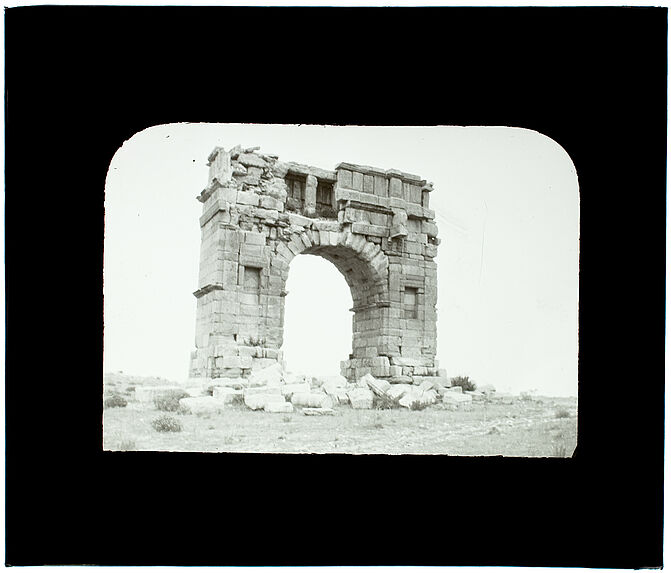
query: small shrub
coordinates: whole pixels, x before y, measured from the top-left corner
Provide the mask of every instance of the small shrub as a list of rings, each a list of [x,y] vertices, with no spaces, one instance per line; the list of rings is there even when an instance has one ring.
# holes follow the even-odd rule
[[[292,416],[291,416],[286,415],[282,417],[282,421],[286,423],[288,423],[292,421]]]
[[[567,453],[566,446],[563,444],[554,444],[553,447],[553,456],[556,457],[566,457],[566,451]]]
[[[451,382],[452,386],[460,386],[463,391],[476,391],[476,384],[471,380],[470,380],[468,376],[459,376],[451,378]]]
[[[426,403],[416,400],[410,404],[409,409],[412,411],[418,411],[422,410],[426,408],[430,405],[427,401]]]
[[[127,392],[131,392],[135,391],[136,387],[132,385],[130,386],[128,386],[126,390]]]
[[[127,407],[127,400],[120,395],[116,394],[104,400],[104,404],[106,408]]]
[[[167,415],[163,415],[155,419],[151,423],[152,427],[158,432],[182,432],[182,426],[180,422],[176,419],[172,417]]]
[[[566,408],[558,408],[555,412],[555,417],[558,418],[569,418],[571,414],[570,413]]]
[[[122,440],[119,446],[119,450],[126,451],[131,451],[136,449],[136,445],[134,440]]]
[[[189,396],[189,394],[181,390],[173,391],[155,396],[153,401],[156,408],[161,411],[172,412],[176,412],[180,410],[179,400]]]

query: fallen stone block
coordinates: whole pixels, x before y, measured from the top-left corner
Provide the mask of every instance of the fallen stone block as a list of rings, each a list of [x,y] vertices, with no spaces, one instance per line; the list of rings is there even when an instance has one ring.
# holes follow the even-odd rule
[[[290,400],[294,393],[310,393],[310,384],[306,382],[305,383],[291,384],[286,384],[281,386],[280,389],[281,393],[285,398]]]
[[[452,383],[446,377],[434,376],[425,376],[413,375],[412,378],[414,384],[420,386],[425,383],[428,382],[432,384],[432,388],[440,391],[441,388],[450,387]]]
[[[353,409],[371,409],[373,406],[373,392],[367,388],[360,388],[360,387],[348,392],[348,396]]]
[[[322,381],[321,387],[325,392],[330,393],[334,393],[338,389],[345,388],[347,385],[347,380],[342,376],[332,376],[334,377],[322,378],[319,379]]]
[[[217,387],[214,387],[212,397],[220,400],[227,404],[239,403],[242,402],[243,394],[243,390],[236,390],[232,388],[225,386],[221,386]]]
[[[291,399],[291,403],[297,406],[315,408],[330,408],[334,405],[332,400],[326,393],[316,393],[304,392],[302,393],[294,393]]]
[[[270,401],[265,404],[263,408],[265,412],[280,413],[293,413],[294,409],[293,405],[289,402],[284,401],[282,402],[276,402]]]
[[[467,391],[463,394],[471,396],[473,401],[482,401],[485,399],[485,395],[483,392],[477,391]]]
[[[309,386],[311,381],[307,376],[303,374],[285,373],[284,376],[284,384],[302,384],[307,383]]]
[[[281,387],[260,386],[258,387],[251,387],[243,389],[244,396],[252,395],[263,394],[281,395]]]
[[[196,415],[205,414],[214,414],[219,413],[226,409],[226,404],[222,401],[211,396],[206,396],[202,397],[192,397],[182,398],[179,402],[180,406],[191,413]]]
[[[368,386],[376,395],[381,396],[385,396],[389,390],[391,386],[391,384],[385,380],[376,379],[369,374],[363,377],[365,378]]]
[[[238,390],[245,388],[248,384],[248,380],[244,378],[213,378],[215,379],[208,380],[204,386],[211,387],[229,387],[233,389]]]
[[[375,380],[375,378],[369,373],[368,373],[364,375],[360,377],[359,377],[356,383],[356,386],[360,388],[368,389],[368,381],[371,380]]]
[[[438,393],[433,389],[428,389],[430,390],[423,391],[420,398],[420,402],[424,405],[428,405],[437,403],[438,397]]]
[[[434,386],[434,382],[426,380],[419,385],[419,389],[424,392],[425,391],[432,390]]]
[[[336,388],[331,392],[327,392],[327,394],[332,400],[334,404],[339,404],[344,405],[349,404],[350,400],[349,401],[348,390],[345,388]]]
[[[389,382],[392,384],[412,384],[413,382],[413,377],[408,375],[398,375],[400,376],[395,376],[391,378],[390,378]]]
[[[443,394],[443,403],[448,404],[455,404],[472,403],[472,397],[468,395],[454,392],[447,392]]]
[[[393,384],[388,391],[387,394],[390,398],[394,399],[398,399],[402,397],[414,388],[412,385],[406,384]]]
[[[162,396],[174,392],[180,392],[184,391],[184,388],[179,386],[141,386],[137,385],[135,389],[135,397],[139,402],[146,403],[152,403],[155,397]]]
[[[453,386],[448,388],[447,387],[447,391],[457,393],[463,393],[463,388],[460,386]]]
[[[409,409],[413,403],[417,402],[421,403],[422,397],[423,392],[418,388],[420,387],[412,386],[409,391],[405,393],[399,401],[400,405]]]
[[[309,416],[315,416],[334,415],[335,411],[330,408],[303,408],[303,414]]]
[[[285,403],[286,401],[281,394],[250,394],[244,396],[244,402],[247,407],[253,410],[265,409],[266,405],[272,403]]]
[[[249,386],[253,387],[266,386],[280,386],[283,382],[283,374],[281,365],[278,362],[272,365],[257,371],[253,371],[251,376],[249,378]]]

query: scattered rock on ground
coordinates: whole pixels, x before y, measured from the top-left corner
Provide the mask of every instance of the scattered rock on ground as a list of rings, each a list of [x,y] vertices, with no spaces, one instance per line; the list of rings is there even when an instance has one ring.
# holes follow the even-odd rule
[[[471,396],[466,394],[461,394],[453,392],[447,392],[443,394],[443,404],[447,405],[450,408],[464,408],[468,409],[471,405],[473,400]]]
[[[274,394],[260,394],[262,393],[249,394],[245,393],[244,398],[244,402],[246,406],[253,410],[265,409],[268,404],[273,403],[277,404],[286,402],[285,398],[280,393]]]
[[[333,405],[333,401],[326,393],[306,392],[298,393],[299,392],[292,394],[291,403],[296,406],[315,408],[331,408]]]
[[[286,384],[280,387],[281,393],[286,398],[290,400],[292,395],[295,393],[310,393],[310,387],[309,383],[305,382],[306,383],[290,384]]]
[[[330,408],[303,408],[303,414],[309,416],[315,416],[332,415],[336,414],[334,410]]]

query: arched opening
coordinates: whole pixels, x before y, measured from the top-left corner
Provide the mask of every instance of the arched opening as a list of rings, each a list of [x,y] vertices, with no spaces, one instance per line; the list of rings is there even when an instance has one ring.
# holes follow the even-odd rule
[[[346,359],[352,351],[352,318],[349,310],[353,307],[351,291],[341,273],[333,264],[321,257],[298,256],[292,261],[286,287],[284,318],[284,339],[283,352],[288,370],[297,373],[311,374],[319,376],[332,376],[340,374],[340,362]]]

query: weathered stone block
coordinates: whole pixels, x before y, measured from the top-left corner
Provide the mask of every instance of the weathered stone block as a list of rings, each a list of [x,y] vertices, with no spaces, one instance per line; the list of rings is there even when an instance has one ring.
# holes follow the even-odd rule
[[[403,199],[403,190],[402,183],[401,179],[395,178],[397,177],[393,177],[389,179],[389,196],[401,199]]]
[[[290,224],[305,227],[311,225],[312,219],[298,214],[290,213],[289,216],[289,220]]]
[[[226,404],[231,404],[241,402],[243,397],[243,390],[236,390],[230,387],[226,386],[214,386],[212,397],[216,399],[220,400]]]
[[[310,384],[306,382],[302,383],[294,384],[286,384],[281,386],[280,388],[282,395],[286,398],[290,400],[294,393],[309,394],[311,389]]]
[[[324,416],[326,415],[330,416],[335,415],[335,411],[330,408],[312,408],[308,407],[302,409],[302,413],[307,416]]]
[[[248,394],[246,391],[244,397],[244,402],[247,407],[253,410],[265,409],[266,405],[274,403],[276,404],[281,403],[287,403],[281,394],[270,394],[266,393],[262,394]]]
[[[275,361],[275,363],[260,370],[253,372],[249,379],[249,384],[251,387],[266,386],[280,386],[283,382],[283,374],[281,365]],[[254,363],[258,359],[252,359]]]
[[[387,392],[387,396],[393,399],[397,399],[402,397],[409,392],[413,391],[414,386],[407,384],[392,384]]]
[[[256,193],[242,191],[238,191],[237,198],[237,203],[243,205],[258,206],[260,198]]]
[[[283,401],[281,402],[269,401],[264,404],[264,411],[274,413],[293,413],[294,409],[293,405],[289,402]]]
[[[248,167],[257,167],[264,168],[268,166],[266,161],[258,155],[251,153],[243,153],[238,156],[237,160],[239,163]]]
[[[367,388],[356,388],[348,392],[348,396],[353,409],[371,409],[373,405],[373,394],[371,390]]]
[[[444,392],[442,399],[443,403],[448,404],[456,404],[469,403],[473,401],[472,397],[468,395],[451,392]]]
[[[244,388],[248,385],[248,380],[244,378],[224,378],[220,377],[209,380],[201,385],[203,388],[227,386],[235,390],[240,390]]]
[[[261,195],[259,201],[259,206],[265,209],[270,210],[275,210],[279,212],[284,211],[284,202],[274,197],[267,195]]]
[[[296,406],[315,408],[331,408],[333,404],[332,400],[327,394],[323,393],[299,392],[292,393],[291,403]]]

